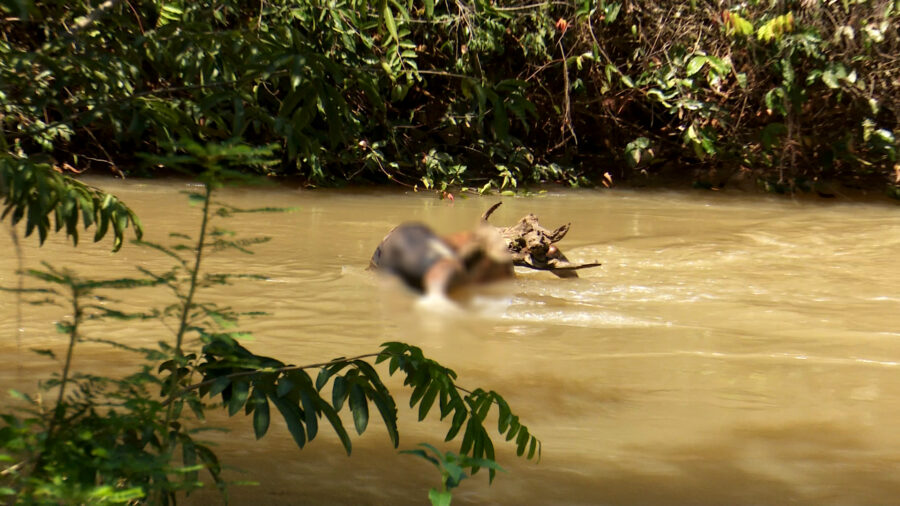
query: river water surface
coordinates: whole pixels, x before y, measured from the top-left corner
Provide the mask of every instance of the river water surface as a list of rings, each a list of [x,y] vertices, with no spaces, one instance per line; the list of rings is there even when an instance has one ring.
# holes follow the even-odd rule
[[[313,191],[271,187],[221,191],[218,199],[240,207],[285,206],[298,208],[287,214],[244,214],[220,224],[245,236],[261,234],[272,237],[250,256],[225,251],[209,257],[209,270],[268,275],[268,281],[242,283],[200,295],[242,310],[266,310],[272,315],[244,322],[256,337],[246,345],[296,365],[373,351],[385,340],[405,340],[459,373],[460,385],[497,390],[544,444],[541,463],[523,460],[497,435],[498,459],[506,470],[488,487],[486,472],[462,483],[453,504],[896,504],[900,497],[900,220],[896,204],[798,202],[786,198],[700,193],[570,191],[504,200],[491,222],[508,225],[531,211],[549,228],[573,222],[562,248],[573,262],[603,261],[603,267],[582,272],[580,279],[558,279],[546,273],[521,272],[517,280],[477,292],[458,310],[430,306],[364,269],[374,248],[394,224],[419,219],[444,233],[470,227],[497,197],[442,201],[427,193]],[[258,480],[260,486],[232,488],[231,499],[235,504],[426,504],[427,489],[440,483],[437,472],[422,460],[396,453],[374,415],[366,435],[355,438],[351,458],[325,429],[301,452],[278,422],[260,442],[254,440],[249,419],[210,420],[233,429],[226,436],[212,435],[233,479]],[[27,350],[34,348],[64,349],[51,324],[65,315],[65,308],[25,306],[18,333],[15,297],[0,291],[0,387],[33,390],[33,382],[53,370],[54,362]],[[25,266],[35,268],[43,260],[90,277],[134,276],[136,263],[160,271],[171,265],[167,256],[131,245],[112,255],[109,240],[74,248],[58,235],[39,248],[35,236],[23,240]],[[199,211],[187,205],[185,182],[95,181],[136,209],[151,241],[167,242],[169,232],[196,233]],[[447,426],[432,416],[417,424],[398,382],[393,382],[401,412],[401,450],[425,441],[440,446]],[[129,356],[87,343],[76,350],[76,369],[113,374],[127,370]],[[91,335],[146,345],[172,337],[156,322],[84,329]],[[7,231],[0,236],[0,285],[15,286],[17,260]],[[122,295],[125,307],[156,306],[172,302],[162,293]],[[220,501],[213,493],[191,496],[195,505]]]

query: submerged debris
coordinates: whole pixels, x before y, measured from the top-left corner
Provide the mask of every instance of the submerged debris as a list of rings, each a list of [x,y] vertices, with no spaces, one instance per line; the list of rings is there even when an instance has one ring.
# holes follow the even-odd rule
[[[577,270],[601,265],[600,263],[572,264],[555,244],[563,239],[568,231],[570,223],[551,231],[541,226],[536,216],[530,213],[512,227],[496,227],[488,223],[488,218],[502,203],[497,203],[484,213],[478,226],[473,230],[440,237],[423,223],[403,223],[389,232],[376,249],[370,261],[370,268],[388,272],[398,277],[415,290],[428,294],[448,294],[462,287],[515,277],[513,266],[549,271],[562,278],[577,277]]]

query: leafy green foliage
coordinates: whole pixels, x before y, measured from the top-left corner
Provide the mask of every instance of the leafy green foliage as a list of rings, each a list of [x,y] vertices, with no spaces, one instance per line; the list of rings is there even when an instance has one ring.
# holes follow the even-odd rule
[[[68,339],[68,349],[58,376],[43,383],[41,388],[59,391],[56,402],[49,409],[40,397],[16,394],[25,403],[24,416],[10,413],[2,415],[3,425],[0,429],[0,457],[14,464],[4,470],[5,489],[16,494],[19,502],[110,503],[128,503],[138,500],[169,503],[177,491],[188,491],[200,486],[195,475],[198,462],[209,469],[216,481],[220,481],[218,464],[212,450],[193,439],[192,430],[179,433],[175,441],[169,441],[165,406],[154,394],[162,383],[147,364],[126,378],[111,378],[72,370],[75,349],[79,343],[90,340],[79,331],[84,321],[109,319],[128,320],[157,318],[158,312],[124,313],[108,309],[109,298],[101,294],[113,290],[131,290],[173,282],[172,276],[157,279],[131,278],[88,280],[45,264],[43,270],[29,270],[26,275],[43,283],[48,288],[30,289],[25,293],[39,295],[38,304],[70,305],[71,316],[57,324],[57,331]],[[173,452],[178,445],[189,457],[180,465],[173,463]],[[159,359],[158,350],[133,350],[142,354],[147,361]]]
[[[352,447],[348,432],[339,416],[345,406],[349,409],[356,432],[361,435],[368,427],[371,404],[375,407],[395,448],[400,443],[395,401],[373,366],[361,358],[337,359],[322,365],[291,366],[271,357],[255,355],[229,336],[220,334],[210,338],[197,369],[203,380],[186,388],[198,389],[201,396],[220,396],[230,415],[242,412],[253,415],[252,425],[258,439],[268,431],[271,402],[283,417],[296,444],[302,448],[318,435],[319,421],[324,417],[339,437],[348,455]],[[468,391],[455,384],[456,373],[425,357],[420,349],[403,343],[384,343],[374,363],[387,362],[390,374],[405,373],[404,384],[411,387],[410,408],[418,407],[418,418],[422,421],[434,407],[438,407],[441,419],[449,418],[451,424],[444,440],[449,441],[461,435],[460,453],[476,460],[495,458],[494,445],[484,424],[491,407],[496,406],[499,414],[498,433],[508,441],[515,439],[518,455],[533,458],[540,455],[540,443],[511,411],[505,400],[497,392]],[[306,370],[319,368],[315,382]],[[472,473],[478,470],[478,463],[471,465]],[[324,393],[331,384],[331,396]],[[489,472],[492,480],[495,470]]]
[[[79,236],[79,219],[85,229],[93,225],[96,229],[92,240],[99,241],[112,230],[114,252],[121,248],[128,227],[132,226],[138,239],[142,234],[141,224],[134,212],[117,198],[57,172],[48,163],[35,163],[31,160],[0,154],[0,189],[2,193],[4,208],[1,218],[9,217],[13,226],[24,218],[26,222],[25,237],[36,231],[42,244],[50,231],[58,232],[63,229],[77,246]],[[55,223],[51,226],[51,215]]]
[[[520,149],[538,114],[535,102],[527,96],[535,87],[496,64],[502,61],[509,25],[518,30],[537,24],[539,37],[530,39],[524,50],[536,58],[553,45],[553,28],[542,9],[527,9],[519,16],[480,0],[473,7],[430,1],[412,3],[345,0],[329,3],[280,0],[261,4],[232,0],[218,0],[214,5],[156,0],[73,6],[60,2],[21,0],[6,10],[31,14],[5,24],[0,50],[0,111],[3,115],[0,145],[26,158],[43,157],[81,169],[98,164],[129,173],[151,171],[157,166],[135,157],[135,152],[166,156],[174,142],[224,143],[278,146],[279,164],[257,168],[265,174],[300,174],[316,185],[344,180],[394,181],[400,184],[442,187],[460,182],[460,170],[435,170],[423,181],[422,155],[434,149],[458,160],[438,167],[467,167],[466,184],[495,184],[494,167],[511,151]],[[523,180],[542,179],[533,156],[519,167]]]
[[[890,19],[895,25],[900,14],[890,2],[828,2],[781,3],[759,0],[720,4],[631,2],[641,6],[619,11],[611,22],[606,8],[623,2],[603,2],[587,15],[606,20],[579,38],[585,50],[592,43],[593,78],[604,92],[619,94],[608,105],[616,110],[617,126],[624,126],[633,136],[649,139],[657,149],[657,159],[681,160],[684,167],[724,168],[724,175],[742,166],[797,190],[802,180],[835,179],[857,185],[862,180],[894,183],[896,141],[871,141],[866,131],[881,131],[894,140],[900,106],[888,81],[900,44],[898,33],[887,34],[880,29]],[[630,143],[623,149],[626,161],[633,160],[637,147]],[[635,27],[642,33],[653,33],[652,37],[636,36]],[[709,24],[709,19],[721,19],[721,25]]]
[[[649,172],[668,159],[685,167],[754,167],[785,180],[806,177],[892,181],[897,149],[898,111],[893,72],[900,49],[896,4],[884,1],[783,3],[774,9],[770,0],[739,2],[578,1],[571,4],[525,2],[374,2],[347,0],[329,2],[217,0],[214,5],[156,0],[75,5],[51,1],[15,0],[1,5],[13,16],[3,27],[0,42],[0,147],[23,160],[81,168],[101,164],[115,172],[147,172],[157,167],[134,153],[168,156],[174,142],[275,146],[279,164],[255,165],[254,171],[272,175],[299,174],[315,185],[354,181],[388,181],[413,188],[439,189],[458,185],[483,191],[516,189],[524,183],[553,181],[577,185],[610,173]],[[637,152],[626,145],[639,137],[649,139],[657,149],[652,163],[628,164]],[[783,142],[765,146],[760,134],[771,123],[785,123]],[[886,135],[866,136],[867,122]]]
[[[425,449],[405,450],[400,452],[419,457],[433,464],[441,472],[442,490],[431,489],[428,494],[432,506],[450,506],[452,497],[451,490],[459,486],[461,481],[468,477],[464,468],[488,467],[493,471],[504,470],[491,459],[477,459],[447,451],[443,453],[433,446],[424,442],[418,445]]]
[[[171,156],[173,144],[273,146],[277,164],[253,165],[253,173],[298,174],[314,185],[354,181],[391,182],[412,188],[510,191],[532,182],[561,182],[573,185],[605,179],[607,174],[652,173],[658,166],[754,168],[785,181],[803,177],[894,182],[899,111],[893,74],[900,48],[896,26],[900,9],[886,1],[773,3],[768,0],[729,2],[578,1],[573,3],[495,2],[372,2],[353,0],[329,2],[218,0],[212,4],[155,0],[72,5],[46,0],[15,0],[0,4],[11,16],[0,30],[0,147],[21,161],[82,168],[100,164],[114,171],[146,173],[155,169],[157,157]],[[644,139],[654,145],[654,157],[636,164],[634,139]],[[786,125],[779,142],[763,142],[763,134],[773,122]]]
[[[37,303],[70,306],[72,315],[56,324],[57,331],[69,340],[60,374],[40,386],[57,392],[57,401],[47,408],[40,397],[18,395],[26,404],[23,414],[0,413],[0,460],[10,463],[0,476],[0,494],[16,496],[19,503],[174,503],[179,495],[202,487],[199,472],[205,470],[224,495],[227,485],[221,475],[222,467],[211,448],[196,438],[195,420],[202,420],[216,397],[230,417],[242,413],[250,417],[253,434],[259,439],[267,434],[274,413],[282,418],[299,449],[314,441],[325,421],[338,436],[349,455],[353,446],[341,412],[348,412],[357,434],[365,432],[375,411],[395,448],[400,443],[396,401],[369,360],[387,363],[389,374],[403,373],[404,383],[412,388],[410,407],[417,406],[420,421],[436,406],[442,419],[450,417],[447,441],[461,436],[460,455],[443,457],[451,473],[445,489],[459,484],[458,466],[474,472],[486,466],[492,481],[496,470],[494,445],[483,422],[494,405],[499,413],[498,433],[517,445],[517,453],[530,459],[540,455],[540,444],[497,393],[458,387],[455,372],[425,357],[419,348],[396,342],[385,343],[378,352],[316,364],[293,366],[277,358],[258,355],[238,342],[250,335],[238,329],[239,318],[264,313],[236,311],[230,307],[200,300],[201,292],[256,275],[205,273],[201,263],[209,254],[226,251],[252,255],[250,248],[266,238],[240,239],[212,223],[244,212],[273,212],[279,209],[241,209],[213,200],[214,187],[245,176],[228,168],[229,164],[252,161],[264,165],[272,150],[251,148],[229,143],[187,143],[174,147],[169,163],[203,168],[204,192],[187,195],[204,207],[198,237],[178,232],[171,235],[174,245],[137,242],[175,260],[173,268],[159,273],[139,266],[140,277],[90,281],[48,265],[26,273],[45,287],[13,289],[37,297]],[[162,341],[153,349],[83,335],[82,323],[87,320],[161,320],[173,334],[171,342]],[[124,378],[105,377],[74,370],[73,359],[78,344],[88,340],[142,355],[143,366]],[[109,291],[166,286],[173,294],[172,304],[140,313],[115,310]],[[55,359],[51,350],[36,350],[39,354]]]

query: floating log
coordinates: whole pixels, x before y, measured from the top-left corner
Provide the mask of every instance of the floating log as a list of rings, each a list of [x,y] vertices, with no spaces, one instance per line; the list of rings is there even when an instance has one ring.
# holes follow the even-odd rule
[[[498,202],[490,207],[482,216],[481,221],[483,225],[492,226],[506,242],[508,251],[512,258],[514,265],[539,270],[547,270],[562,278],[578,277],[576,270],[597,267],[603,264],[597,262],[582,264],[572,264],[566,257],[555,245],[565,237],[569,230],[571,222],[552,230],[547,229],[540,225],[538,218],[533,214],[529,214],[519,220],[516,225],[509,227],[498,227],[489,225],[488,220],[494,212],[503,202]]]

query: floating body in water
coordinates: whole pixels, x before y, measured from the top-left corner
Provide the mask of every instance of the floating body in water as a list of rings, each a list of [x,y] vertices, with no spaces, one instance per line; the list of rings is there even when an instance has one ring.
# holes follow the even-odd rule
[[[569,225],[550,231],[541,227],[534,215],[525,216],[514,227],[495,227],[488,224],[488,217],[501,203],[493,205],[483,216],[476,229],[441,237],[424,224],[418,223],[401,224],[388,233],[376,249],[370,262],[370,268],[395,275],[411,288],[427,295],[448,295],[464,287],[512,278],[515,274],[514,265],[540,270],[548,270],[560,277],[577,277],[576,270],[601,265],[597,263],[577,265],[571,264],[555,244],[566,235]]]

